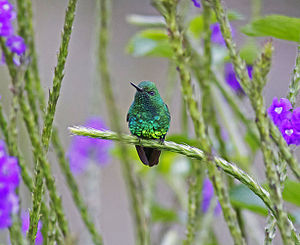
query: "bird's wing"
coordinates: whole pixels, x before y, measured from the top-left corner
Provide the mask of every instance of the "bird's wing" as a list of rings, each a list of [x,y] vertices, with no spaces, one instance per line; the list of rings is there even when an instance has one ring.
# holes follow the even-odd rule
[[[129,117],[130,115],[128,111],[126,118],[127,123],[129,121]]]
[[[165,104],[169,118],[171,119],[171,118],[168,106],[169,105]]]

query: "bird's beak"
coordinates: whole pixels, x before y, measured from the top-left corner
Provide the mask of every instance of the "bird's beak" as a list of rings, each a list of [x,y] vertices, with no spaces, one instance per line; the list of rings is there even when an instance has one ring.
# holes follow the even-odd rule
[[[134,87],[135,87],[138,92],[142,92],[144,90],[133,83],[131,81],[130,84]]]

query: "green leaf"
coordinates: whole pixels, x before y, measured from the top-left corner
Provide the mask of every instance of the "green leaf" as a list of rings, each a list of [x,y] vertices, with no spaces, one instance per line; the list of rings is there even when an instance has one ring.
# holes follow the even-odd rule
[[[249,42],[243,46],[240,51],[240,55],[242,59],[246,61],[246,64],[253,65],[257,57],[259,49],[255,43],[253,42]]]
[[[300,19],[298,18],[291,17],[279,15],[270,15],[258,19],[250,23],[243,27],[242,27],[241,31],[245,34],[251,36],[270,36],[276,38],[290,41],[299,42],[300,40]]]
[[[288,179],[284,182],[283,199],[288,202],[289,202],[298,206],[300,206],[300,183],[298,182],[293,181]]]
[[[153,222],[160,222],[169,223],[178,222],[179,220],[179,219],[176,212],[173,210],[162,206],[158,204],[153,204],[151,208],[151,214]]]
[[[261,199],[257,196],[248,188],[245,185],[241,184],[234,187],[230,190],[230,198],[233,205],[240,208],[247,209],[262,215],[266,216],[268,213],[265,205]]]
[[[197,16],[190,21],[188,30],[196,37],[199,37],[203,30],[203,17],[204,16],[200,15],[198,16]],[[228,17],[230,21],[235,20],[239,20],[243,19],[243,17],[240,13],[233,11],[229,11],[228,16]],[[211,23],[216,23],[217,21],[215,14],[213,12]]]
[[[172,57],[172,50],[169,43],[168,37],[164,29],[147,29],[142,31],[135,34],[130,40],[128,44],[126,49],[128,53],[136,57],[148,56],[159,57],[163,57],[168,58]]]
[[[266,216],[268,212],[266,207],[262,200],[243,184],[241,184],[234,187],[230,190],[230,198],[233,205],[240,208],[249,210],[257,213],[261,215]],[[285,187],[283,193],[283,200],[299,205],[299,198],[300,192],[295,190],[298,189],[299,191],[299,183],[293,181],[287,180],[285,183]],[[300,213],[299,208],[288,213],[288,217],[296,224],[300,224]]]

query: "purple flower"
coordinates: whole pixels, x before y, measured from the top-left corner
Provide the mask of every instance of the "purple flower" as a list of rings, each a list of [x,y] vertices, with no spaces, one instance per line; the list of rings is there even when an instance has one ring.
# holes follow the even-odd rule
[[[13,27],[12,23],[8,20],[4,19],[5,20],[0,20],[0,36],[4,37],[8,37],[12,35],[13,33]]]
[[[17,67],[21,64],[19,56],[25,53],[26,49],[26,45],[23,38],[14,34],[13,23],[12,25],[12,20],[14,20],[16,16],[16,12],[14,10],[13,6],[9,1],[5,0],[0,0],[0,35],[1,37],[5,37],[7,38],[6,42],[6,46],[10,49],[11,52],[15,54],[13,57],[13,61]],[[5,58],[3,53],[2,51],[2,55],[1,59],[0,64],[5,63]]]
[[[292,144],[299,145],[300,141],[299,143],[300,136],[297,132],[293,125],[289,119],[285,119],[281,122],[280,129],[281,133],[283,137],[288,145]]]
[[[82,172],[87,166],[90,159],[92,159],[97,163],[102,166],[109,162],[109,150],[112,146],[112,142],[107,140],[98,139],[81,136],[74,136],[71,143],[68,153],[68,159],[69,157],[71,171],[75,174]],[[90,127],[96,129],[106,129],[104,122],[100,118],[96,117],[92,117],[86,122],[85,126]]]
[[[30,220],[29,213],[27,212],[23,212],[21,216],[22,222],[22,232],[24,235],[25,236],[29,228]],[[36,236],[35,243],[36,244],[38,245],[43,243],[43,237],[41,232],[42,224],[40,220],[38,223],[38,228]]]
[[[201,4],[200,4],[199,0],[192,0],[193,3],[195,7],[200,8],[201,8]]]
[[[300,133],[300,107],[296,108],[295,108],[292,113],[291,121],[294,127],[297,131],[298,132]]]
[[[212,42],[219,45],[224,46],[226,46],[226,44],[221,32],[220,25],[219,23],[214,23],[213,25],[212,23],[210,27],[211,31],[211,42]],[[234,34],[234,30],[231,26],[231,30],[233,36]]]
[[[21,64],[21,60],[20,56],[13,56],[13,62],[16,66],[20,66]],[[6,64],[6,61],[4,53],[2,51],[2,55],[0,61],[0,66]]]
[[[18,197],[15,193],[15,188],[19,185],[20,181],[20,168],[18,164],[17,158],[7,155],[5,149],[5,145],[4,141],[0,140],[0,201],[1,199],[0,206],[0,229],[6,228],[10,226],[12,221],[11,220],[11,215],[17,213],[19,208],[19,201]]]
[[[10,192],[10,193],[3,198],[4,197],[1,198],[0,207],[0,229],[2,229],[10,227],[12,223],[12,217],[11,219],[12,214],[16,214],[18,212],[19,208],[19,201],[18,197],[14,192]]]
[[[284,119],[289,119],[291,116],[291,112],[292,106],[289,100],[285,98],[280,98],[279,102],[277,98],[278,97],[274,97],[271,105],[268,110],[268,113],[270,117],[277,126],[279,127]]]
[[[26,45],[23,38],[22,37],[13,35],[13,36],[8,37],[8,39],[6,41],[6,45],[11,51],[12,52],[17,54],[18,55],[22,55],[26,50]]]
[[[225,79],[228,85],[238,94],[243,95],[245,94],[235,74],[233,66],[231,63],[226,63],[224,69],[225,75]],[[252,77],[252,67],[251,65],[247,65],[247,69],[250,80]]]
[[[210,26],[211,32],[211,40],[212,42],[220,45],[225,46],[225,42],[224,40],[221,32],[219,23],[215,23]]]
[[[8,156],[5,160],[0,163],[0,183],[5,183],[11,190],[15,190],[15,188],[19,185],[20,181],[20,167],[19,167],[17,158]]]
[[[9,202],[1,199],[0,206],[0,229],[3,229],[11,226],[12,222],[11,215],[12,208]]]
[[[214,195],[214,191],[213,186],[211,182],[208,178],[205,178],[203,182],[202,193],[202,210],[205,214],[208,211],[211,204],[211,199],[212,199]],[[217,206],[216,206],[214,211],[215,215],[216,215],[220,214],[221,210],[221,207],[219,202],[217,200]]]
[[[6,1],[0,1],[0,19],[3,20],[13,20],[16,16],[16,14],[13,9],[13,5],[10,2]]]
[[[253,67],[252,65],[248,65],[246,66],[248,74],[250,79],[252,79],[252,75]]]

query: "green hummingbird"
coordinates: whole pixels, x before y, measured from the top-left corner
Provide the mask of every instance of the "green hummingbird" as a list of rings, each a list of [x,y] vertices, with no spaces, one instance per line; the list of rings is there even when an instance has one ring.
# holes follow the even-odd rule
[[[127,120],[129,128],[131,134],[136,136],[140,138],[151,139],[157,139],[163,142],[168,131],[170,124],[170,115],[168,107],[163,101],[154,83],[150,81],[141,81],[138,86],[131,82],[132,86],[136,88],[136,91],[133,103],[130,107],[127,116]],[[157,149],[148,147],[144,147],[136,145],[136,149],[140,159],[144,164],[151,167],[158,164],[161,151]]]

